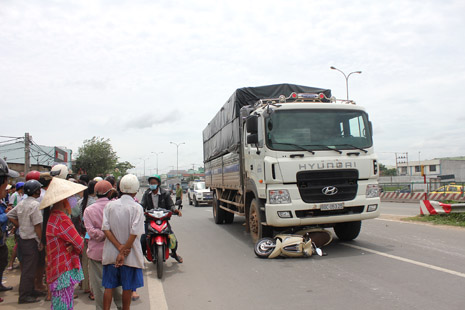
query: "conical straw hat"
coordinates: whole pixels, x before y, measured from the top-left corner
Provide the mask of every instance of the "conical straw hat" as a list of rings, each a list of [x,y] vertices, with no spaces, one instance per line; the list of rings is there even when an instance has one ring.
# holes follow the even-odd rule
[[[87,187],[83,185],[79,184],[63,179],[57,177],[53,177],[51,182],[40,204],[39,209],[43,209],[52,205],[71,196],[87,189]]]

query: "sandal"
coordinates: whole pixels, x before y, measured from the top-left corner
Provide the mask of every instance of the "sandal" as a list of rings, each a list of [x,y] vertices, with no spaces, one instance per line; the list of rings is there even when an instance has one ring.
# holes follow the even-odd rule
[[[76,294],[74,294],[73,299],[77,299],[78,297],[78,295]]]
[[[171,253],[171,254],[170,256],[175,259],[178,263],[183,263],[183,258],[179,255]]]
[[[94,294],[91,292],[89,292],[88,298],[93,301],[94,300],[95,300]]]

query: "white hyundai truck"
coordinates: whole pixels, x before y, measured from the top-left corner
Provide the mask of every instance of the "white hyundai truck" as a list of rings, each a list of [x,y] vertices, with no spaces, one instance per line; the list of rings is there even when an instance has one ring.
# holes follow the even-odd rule
[[[206,184],[213,192],[213,216],[216,224],[233,223],[234,215],[246,217],[246,228],[251,234],[253,241],[280,231],[290,231],[308,227],[333,227],[338,238],[344,241],[353,240],[359,235],[362,220],[376,218],[380,212],[378,180],[379,173],[377,159],[373,149],[372,125],[364,108],[358,106],[352,101],[340,101],[331,96],[331,90],[291,84],[278,84],[258,87],[249,87],[237,89],[203,131]]]

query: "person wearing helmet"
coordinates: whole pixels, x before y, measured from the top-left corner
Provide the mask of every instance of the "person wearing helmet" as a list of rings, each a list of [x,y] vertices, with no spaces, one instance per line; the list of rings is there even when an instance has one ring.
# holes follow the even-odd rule
[[[175,204],[174,204],[170,195],[167,191],[160,187],[161,183],[161,179],[159,175],[155,174],[148,178],[149,187],[144,193],[142,197],[141,204],[144,210],[145,211],[150,210],[156,208],[162,208],[171,211],[179,216],[182,216],[182,212],[178,210]],[[182,257],[177,254],[178,242],[176,238],[176,243],[175,247],[171,251],[171,255],[178,263],[182,263],[183,261]],[[145,256],[146,250],[146,241],[147,227],[148,223],[145,221],[145,234],[141,237],[142,243],[142,248]],[[170,235],[175,236],[170,224],[168,223],[170,231]]]
[[[7,225],[8,219],[6,214],[9,207],[3,202],[0,206],[0,279],[4,278],[3,277],[3,273],[8,263],[8,248],[5,242],[7,234]],[[10,169],[5,161],[0,157],[0,201],[6,198],[7,194],[6,190],[9,184],[8,183],[9,178],[15,178],[20,175],[15,171]],[[0,280],[0,292],[12,290],[12,286],[4,286]],[[0,302],[4,301],[0,297]]]
[[[94,294],[96,310],[100,310],[103,309],[103,303],[104,289],[102,286],[102,276],[103,272],[102,257],[105,238],[105,234],[102,230],[103,215],[105,206],[110,202],[110,198],[115,190],[109,181],[103,180],[96,183],[94,189],[97,199],[94,203],[85,208],[83,219],[89,237],[87,253],[88,258],[89,280],[91,286]],[[122,293],[121,288],[118,287],[114,292],[114,302],[118,309],[122,309]]]
[[[24,190],[23,188],[25,183],[23,182],[17,182],[15,186],[16,191],[11,195],[9,199],[8,206],[10,206],[13,208],[17,206],[24,198]]]
[[[140,238],[144,231],[144,217],[142,208],[134,199],[139,189],[139,181],[135,175],[129,174],[121,178],[120,187],[122,195],[120,199],[109,202],[105,207],[103,212],[102,229],[106,238],[104,242],[102,257],[103,272],[101,285],[105,287],[103,305],[103,310],[109,310],[112,301],[113,289],[122,286],[122,303],[123,309],[129,309],[131,302],[132,292],[138,288],[144,285],[142,271],[144,264],[141,247]]]
[[[18,244],[21,255],[21,265],[22,265],[19,289],[19,296],[18,303],[31,303],[40,301],[36,297],[45,296],[45,293],[37,291],[34,286],[37,266],[39,262],[39,252],[43,250],[43,245],[41,241],[42,235],[42,225],[43,219],[39,207],[40,203],[36,200],[40,195],[41,183],[36,180],[29,180],[24,185],[24,190],[28,197],[21,201],[16,207],[9,211],[7,215],[10,221],[18,228],[20,228],[19,232],[20,238]]]

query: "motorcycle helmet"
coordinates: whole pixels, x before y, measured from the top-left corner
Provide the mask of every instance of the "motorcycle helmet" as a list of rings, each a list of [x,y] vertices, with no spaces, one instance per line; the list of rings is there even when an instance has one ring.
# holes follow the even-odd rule
[[[52,167],[51,171],[59,171],[59,175],[57,177],[61,178],[62,179],[66,179],[68,175],[68,167],[62,164],[59,164]]]
[[[122,193],[133,194],[137,193],[139,189],[139,182],[138,178],[134,175],[133,174],[129,174],[124,176],[121,180],[120,185],[120,189]]]
[[[150,180],[153,179],[157,179],[159,184],[161,184],[161,178],[158,174],[154,174],[148,177],[148,181],[150,184]]]
[[[7,164],[3,158],[0,158],[0,177],[5,176],[15,178],[19,176],[19,173],[13,170],[9,169]]]
[[[111,183],[105,180],[101,180],[103,181],[100,181],[95,184],[94,191],[97,195],[106,195],[109,191],[113,189]]]
[[[40,178],[41,173],[38,171],[34,170],[27,173],[26,177],[26,181],[33,180],[39,180]]]
[[[104,179],[101,177],[94,177],[93,180],[97,182],[101,181]]]
[[[38,190],[42,187],[42,184],[38,181],[34,179],[27,181],[24,185],[24,192],[29,196],[31,196]]]

